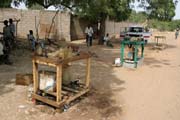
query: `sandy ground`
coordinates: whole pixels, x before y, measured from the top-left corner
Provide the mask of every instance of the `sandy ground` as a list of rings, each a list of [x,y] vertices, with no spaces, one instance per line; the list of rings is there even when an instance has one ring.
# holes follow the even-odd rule
[[[165,36],[166,34],[168,47],[164,50],[152,50],[152,45],[148,45],[145,49],[145,57],[143,65],[136,69],[132,69],[120,67],[111,67],[115,57],[119,57],[120,47],[118,43],[115,43],[114,49],[103,46],[94,46],[88,49],[92,52],[96,53],[97,58],[94,57],[92,61],[91,72],[91,90],[89,94],[65,112],[61,113],[55,113],[53,108],[45,107],[40,105],[36,106],[30,102],[27,101],[27,87],[15,85],[15,75],[18,73],[32,73],[31,55],[26,49],[16,50],[11,57],[14,62],[13,66],[0,65],[0,120],[75,120],[180,120],[180,56],[180,40],[174,40],[174,33],[164,33]],[[81,49],[87,50],[86,46],[82,44]],[[47,111],[43,110],[47,108]]]

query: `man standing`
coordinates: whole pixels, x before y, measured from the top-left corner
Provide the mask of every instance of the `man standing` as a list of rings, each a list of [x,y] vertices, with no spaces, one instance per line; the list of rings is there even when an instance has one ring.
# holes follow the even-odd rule
[[[10,17],[9,21],[9,25],[12,36],[12,40],[11,38],[12,42],[11,40],[13,46],[15,42],[15,30],[16,32],[15,26],[12,19]]]
[[[5,27],[4,25],[3,30],[3,37],[5,45],[4,47],[7,48],[8,52],[9,50],[10,52],[11,46],[10,42],[11,44],[12,34],[10,28],[8,25],[8,21],[6,19],[4,22]]]
[[[85,32],[86,36],[86,40],[87,46],[92,46],[93,33],[94,33],[93,29],[89,24],[87,28],[86,26]]]

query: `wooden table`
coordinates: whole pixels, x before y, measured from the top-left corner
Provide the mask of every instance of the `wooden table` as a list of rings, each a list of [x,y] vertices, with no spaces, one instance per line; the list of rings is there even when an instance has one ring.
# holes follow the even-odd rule
[[[159,44],[159,40],[161,39],[164,43],[166,41],[166,37],[164,36],[160,36],[158,35],[154,37],[155,39],[156,44],[158,47]]]
[[[89,91],[90,77],[90,55],[86,53],[80,53],[80,55],[65,59],[54,59],[37,56],[34,56],[32,60],[33,64],[33,74],[34,90],[33,97],[34,99],[45,103],[55,107],[58,108],[66,104],[68,104],[75,99],[83,95]],[[86,60],[86,77],[84,86],[82,90],[78,91],[71,88],[68,88],[64,87],[65,90],[62,90],[63,87],[62,82],[62,74],[63,68],[61,67],[65,64],[79,60],[84,60],[82,59]],[[38,76],[39,76],[38,66],[39,64],[44,65],[51,67],[55,67],[56,69],[56,92],[47,93],[51,95],[52,95],[56,97],[56,100],[51,100],[38,94],[39,86],[39,80]],[[71,96],[64,94],[69,92],[73,92],[73,95]]]

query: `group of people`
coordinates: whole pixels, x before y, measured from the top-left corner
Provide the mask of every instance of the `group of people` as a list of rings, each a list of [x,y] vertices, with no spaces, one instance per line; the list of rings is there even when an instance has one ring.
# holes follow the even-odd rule
[[[86,38],[86,43],[88,47],[91,46],[92,46],[93,36],[94,32],[92,27],[89,25],[88,25],[85,30]],[[105,46],[113,47],[112,43],[110,41],[109,33],[107,33],[102,39],[102,44],[107,45]]]
[[[2,39],[0,41],[0,64],[4,63],[10,65],[13,63],[11,61],[10,63],[9,56],[10,52],[13,47],[14,47],[15,41],[15,30],[16,32],[15,26],[12,19],[9,19],[9,22],[8,20],[4,20],[4,24],[3,31],[1,34],[3,35]]]

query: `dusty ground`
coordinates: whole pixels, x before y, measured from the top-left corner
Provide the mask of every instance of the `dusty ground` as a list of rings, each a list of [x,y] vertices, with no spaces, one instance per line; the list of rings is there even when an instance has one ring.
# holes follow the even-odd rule
[[[92,87],[89,95],[73,106],[66,112],[62,113],[54,113],[53,109],[47,107],[47,111],[43,111],[42,106],[35,106],[30,102],[27,101],[27,87],[15,85],[15,77],[16,73],[32,73],[31,54],[26,50],[16,50],[11,58],[12,58],[14,62],[13,66],[0,65],[0,119],[3,120],[74,120],[180,120],[180,57],[180,40],[174,40],[174,33],[164,33],[167,37],[168,48],[164,50],[151,50],[152,46],[148,45],[145,49],[145,59],[143,65],[136,69],[131,69],[119,67],[112,67],[113,58],[119,57],[120,46],[116,42],[114,49],[103,46],[94,46],[89,50],[97,54],[98,58],[93,58],[92,63],[91,78],[92,80],[91,85]],[[87,49],[82,43],[81,49]]]

